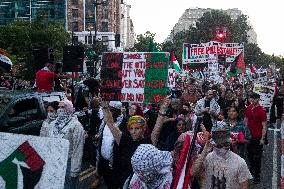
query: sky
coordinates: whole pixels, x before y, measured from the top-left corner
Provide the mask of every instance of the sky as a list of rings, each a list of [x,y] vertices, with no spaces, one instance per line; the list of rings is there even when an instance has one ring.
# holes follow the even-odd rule
[[[186,9],[195,7],[204,8],[224,9],[237,8],[241,10],[243,14],[247,15],[257,34],[257,42],[262,51],[268,54],[272,55],[272,54],[284,56],[284,8],[283,10],[284,4],[283,0],[127,0],[127,3],[131,5],[130,16],[133,19],[135,34],[143,34],[147,31],[149,31],[156,34],[155,40],[160,43],[164,41]]]

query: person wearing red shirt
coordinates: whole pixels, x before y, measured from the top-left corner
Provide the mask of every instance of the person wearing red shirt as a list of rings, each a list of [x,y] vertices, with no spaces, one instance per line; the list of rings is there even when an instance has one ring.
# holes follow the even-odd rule
[[[54,90],[54,79],[58,77],[58,75],[54,72],[53,71],[54,66],[52,62],[50,61],[48,61],[45,65],[45,67],[37,72],[36,75],[36,82],[37,90],[40,92],[50,92]]]
[[[263,147],[265,139],[267,128],[266,122],[267,122],[266,112],[264,108],[259,104],[260,95],[256,93],[252,93],[250,97],[251,104],[245,109],[245,113],[244,114],[245,118],[245,122],[247,125],[252,136],[252,138],[250,142],[247,147],[248,153],[248,157],[250,165],[250,170],[254,178],[254,183],[256,184],[260,182],[260,181],[261,159],[263,150]]]

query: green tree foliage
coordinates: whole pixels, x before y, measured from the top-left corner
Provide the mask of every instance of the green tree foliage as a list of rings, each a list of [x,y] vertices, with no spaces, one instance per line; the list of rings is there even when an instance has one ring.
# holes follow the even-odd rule
[[[136,37],[136,41],[133,48],[131,48],[124,51],[128,51],[143,52],[148,52],[149,50],[149,46],[152,50],[155,49],[157,51],[161,50],[160,49],[160,44],[156,43],[154,39],[156,34],[149,31],[148,31],[144,34],[140,34]]]
[[[245,46],[245,63],[248,64],[252,64],[257,65],[261,60],[262,62],[263,53],[260,48],[259,48],[257,44],[254,44],[250,43],[246,45]]]
[[[178,61],[181,62],[182,60],[182,43],[197,43],[208,42],[214,40],[218,40],[216,37],[216,29],[224,27],[227,29],[226,36],[223,42],[240,43],[247,43],[247,38],[248,36],[247,31],[251,28],[247,23],[247,16],[241,14],[235,21],[227,14],[223,11],[217,10],[213,10],[205,13],[196,23],[196,27],[191,26],[187,30],[177,33],[174,37],[172,43],[172,48],[176,53]],[[166,45],[169,49],[169,42],[167,45],[163,44],[162,46],[164,51]]]
[[[248,20],[246,15],[241,15],[236,19],[234,20],[228,15],[224,12],[219,10],[214,10],[205,13],[197,22],[195,27],[189,27],[188,29],[175,34],[172,41],[161,44],[162,51],[175,51],[177,58],[180,63],[182,62],[182,51],[183,43],[197,43],[208,42],[214,40],[219,41],[216,37],[216,28],[220,28],[224,27],[227,29],[226,36],[223,42],[236,43],[244,43],[245,49],[245,64],[253,64],[258,67],[263,66],[263,67],[267,66],[272,62],[276,63],[276,66],[279,67],[283,64],[283,59],[278,56],[273,56],[266,54],[259,48],[257,44],[248,43],[248,31],[252,28],[248,24]]]
[[[33,79],[35,74],[33,70],[33,59],[32,52],[34,48],[45,47],[49,47],[54,49],[55,61],[62,61],[62,55],[63,47],[70,43],[71,39],[70,35],[65,29],[63,23],[51,22],[45,22],[42,15],[40,13],[35,20],[31,22],[23,21],[19,21],[6,25],[0,26],[0,47],[6,50],[13,57],[12,60],[14,64],[23,64],[26,69],[23,70],[25,78],[29,79]]]
[[[258,67],[262,66],[263,67],[268,67],[270,63],[274,62],[276,65],[276,67],[282,67],[280,66],[284,63],[282,57],[279,56],[269,55],[263,52],[262,51],[258,46],[257,44],[253,44],[249,43],[250,44],[245,45],[245,61],[247,65],[249,64],[253,64]]]

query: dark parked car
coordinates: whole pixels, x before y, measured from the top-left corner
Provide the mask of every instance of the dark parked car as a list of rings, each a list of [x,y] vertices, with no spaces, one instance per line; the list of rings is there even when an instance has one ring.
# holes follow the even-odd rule
[[[61,101],[67,98],[63,92],[42,93],[27,91],[18,91],[0,90],[0,132],[6,132],[22,134],[35,135],[39,135],[42,124],[47,115],[46,108],[48,102],[57,101]]]

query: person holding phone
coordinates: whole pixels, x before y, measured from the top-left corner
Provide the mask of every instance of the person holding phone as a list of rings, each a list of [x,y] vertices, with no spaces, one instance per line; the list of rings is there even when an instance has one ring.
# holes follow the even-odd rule
[[[205,97],[199,100],[199,102],[198,100],[195,108],[195,112],[197,116],[203,116],[203,123],[207,131],[211,132],[212,127],[216,122],[220,112],[220,107],[219,105],[214,98],[213,90],[208,90]]]

